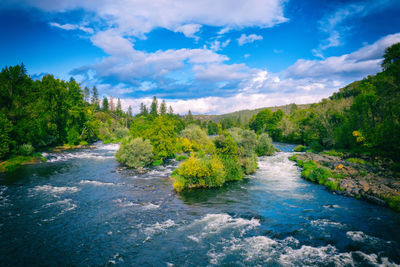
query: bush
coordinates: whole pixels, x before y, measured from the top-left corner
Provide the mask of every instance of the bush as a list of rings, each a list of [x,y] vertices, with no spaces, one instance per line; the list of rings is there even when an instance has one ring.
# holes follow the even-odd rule
[[[222,185],[225,181],[225,177],[226,173],[224,169],[224,166],[219,158],[215,156],[210,158],[211,157],[206,157],[198,158],[191,156],[188,160],[182,163],[172,174],[174,181],[173,185],[175,190],[179,192],[185,189],[192,188],[198,188],[217,187]]]
[[[326,150],[322,152],[322,154],[327,155],[339,157],[343,157],[344,154],[341,152],[339,152],[334,150],[326,151]]]
[[[119,149],[116,154],[117,161],[118,161],[129,167],[134,168],[141,168],[151,164],[153,158],[153,154],[152,152],[153,148],[149,140],[144,140],[141,138],[130,139],[132,138],[126,140],[121,144]]]
[[[115,138],[120,139],[125,138],[129,133],[129,129],[125,127],[117,127],[116,129],[115,127],[113,134],[114,132]]]
[[[312,141],[309,147],[310,147],[310,148],[313,152],[318,153],[322,151],[323,151],[324,147],[317,141]]]
[[[317,167],[317,168],[310,172],[310,174],[308,177],[308,179],[314,182],[318,182],[320,184],[324,184],[328,178],[332,176],[332,175],[331,171],[323,167]]]
[[[365,165],[366,163],[363,159],[357,158],[350,158],[346,159],[346,161],[352,163],[357,164],[361,164]]]
[[[79,135],[78,131],[74,128],[72,128],[67,130],[67,140],[69,145],[75,145],[79,144]]]
[[[221,159],[226,172],[225,179],[225,181],[237,181],[243,179],[244,175],[244,173],[242,167],[239,163],[236,157],[230,156],[222,156]]]
[[[294,152],[305,152],[306,151],[306,147],[303,145],[299,145],[294,148]]]
[[[269,156],[273,155],[275,151],[275,147],[272,143],[272,140],[267,133],[262,133],[258,138],[256,148],[256,152],[258,156]]]
[[[19,147],[19,154],[24,156],[28,156],[32,155],[32,154],[34,151],[34,149],[32,145],[30,144],[24,144]]]
[[[254,154],[249,157],[241,158],[239,161],[242,167],[245,174],[250,174],[254,173],[257,169],[258,166],[257,161],[257,155],[253,153]]]
[[[4,114],[0,113],[0,159],[4,157],[8,154],[11,142],[10,133],[12,129],[12,125],[11,123]]]
[[[82,146],[87,146],[88,144],[88,142],[83,140],[84,141],[82,141],[78,144]]]
[[[152,162],[152,166],[159,166],[163,164],[163,160],[161,159],[157,160],[155,160]]]
[[[180,137],[185,138],[195,143],[205,146],[209,143],[210,143],[210,139],[208,138],[207,133],[203,130],[197,125],[193,124],[190,124],[181,132]]]
[[[182,161],[187,159],[189,158],[185,155],[178,155],[174,158],[178,161]]]

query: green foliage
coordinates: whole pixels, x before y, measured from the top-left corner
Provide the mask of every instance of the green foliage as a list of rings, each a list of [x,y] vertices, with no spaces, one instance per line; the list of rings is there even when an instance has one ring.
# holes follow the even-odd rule
[[[325,155],[340,157],[342,157],[345,155],[341,152],[340,152],[333,150],[326,150],[321,153]]]
[[[185,155],[178,155],[174,158],[178,161],[183,161],[189,158]]]
[[[0,113],[0,159],[5,157],[8,154],[9,150],[12,140],[10,136],[10,132],[12,131],[12,125],[10,121],[8,120],[4,114]]]
[[[239,164],[238,159],[232,156],[223,156],[221,158],[224,168],[226,172],[225,179],[225,181],[236,181],[241,180],[244,176],[244,172],[242,166]]]
[[[171,174],[174,179],[174,189],[179,192],[185,189],[194,188],[220,187],[225,181],[225,174],[224,166],[221,161],[217,156],[211,157],[203,157],[199,158],[191,156],[188,160],[184,162]]]
[[[255,150],[258,156],[269,156],[273,155],[275,151],[275,147],[272,143],[272,140],[267,133],[262,133],[258,138],[256,148],[256,150]]]
[[[118,150],[116,154],[117,161],[122,163],[129,167],[134,168],[141,168],[146,166],[150,164],[153,160],[153,148],[149,140],[144,140],[141,138],[130,138],[121,143],[119,150]]]
[[[345,159],[347,160],[345,161],[356,164],[360,164],[364,165],[366,164],[365,160],[358,158],[347,158],[349,159]]]
[[[31,156],[33,154],[34,150],[33,146],[30,144],[24,144],[19,147],[19,151],[18,151],[20,155],[25,156]]]
[[[161,159],[157,159],[159,160],[154,160],[152,163],[153,166],[159,166],[163,164],[163,160]]]
[[[234,140],[230,134],[226,133],[223,134],[218,136],[214,139],[214,143],[218,154],[226,156],[237,156],[238,154],[238,148],[237,144]]]
[[[239,159],[239,163],[242,167],[245,174],[250,174],[254,173],[257,169],[258,166],[257,161],[257,155],[253,153],[253,154],[247,157],[241,158]]]
[[[394,44],[390,47],[386,48],[384,56],[384,59],[382,63],[382,67],[384,70],[388,70],[389,68],[395,64],[400,62],[400,43],[395,43],[397,44]]]
[[[386,200],[387,204],[388,202],[389,207],[396,211],[400,212],[400,196],[391,196],[393,197],[388,197]]]
[[[84,141],[82,141],[78,144],[81,146],[87,146],[88,144],[88,142],[83,140]]]
[[[293,151],[296,152],[305,152],[306,151],[306,147],[302,145],[299,145],[295,147]]]
[[[207,135],[205,131],[201,129],[198,125],[192,124],[190,124],[181,132],[180,137],[188,139],[190,141],[192,141],[203,146],[205,146],[209,144],[211,142]]]

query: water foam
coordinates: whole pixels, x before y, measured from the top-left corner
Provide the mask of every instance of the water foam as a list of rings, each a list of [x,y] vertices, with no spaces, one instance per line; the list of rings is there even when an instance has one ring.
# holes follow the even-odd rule
[[[81,184],[97,186],[114,186],[119,184],[116,184],[108,182],[104,182],[92,180],[81,180],[79,183]]]
[[[4,185],[0,186],[0,207],[7,207],[12,206],[12,202],[11,204],[10,202],[7,195],[5,193],[7,190],[8,189],[7,186],[2,186]]]
[[[143,232],[148,236],[159,234],[166,231],[168,229],[177,225],[175,223],[173,220],[169,219],[161,223],[157,222],[154,224],[143,229]]]
[[[74,193],[80,190],[76,187],[59,187],[48,185],[42,185],[40,186],[35,186],[34,188],[28,189],[32,192],[41,192],[48,193],[54,196],[55,197],[57,197],[62,194],[69,193]]]
[[[329,226],[334,227],[341,228],[345,227],[345,225],[338,222],[331,221],[327,219],[317,219],[317,220],[310,221],[311,225],[319,227],[324,227]]]
[[[115,157],[112,155],[105,155],[104,153],[92,152],[70,152],[72,153],[66,152],[61,152],[59,153],[43,153],[42,155],[47,158],[47,162],[51,162],[50,163],[54,162],[67,161],[73,159],[95,159],[100,160],[111,159]]]
[[[73,201],[72,199],[65,199],[63,200],[56,201],[54,202],[48,203],[42,206],[42,208],[46,208],[45,209],[53,207],[60,207],[62,208],[60,212],[56,215],[48,219],[42,219],[43,222],[49,221],[53,221],[54,220],[58,217],[62,215],[67,212],[71,211],[77,208],[77,206]]]

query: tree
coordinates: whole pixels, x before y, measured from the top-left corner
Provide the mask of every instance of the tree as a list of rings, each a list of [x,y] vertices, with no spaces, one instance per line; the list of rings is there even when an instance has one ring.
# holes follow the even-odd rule
[[[382,63],[382,68],[385,70],[389,69],[390,67],[396,63],[400,63],[400,43],[397,43],[385,49],[384,58],[383,62]]]
[[[127,112],[128,117],[132,117],[133,115],[132,111],[132,107],[129,105]]]
[[[163,100],[160,106],[160,115],[165,115],[167,111],[167,107],[165,101]]]
[[[90,100],[90,90],[86,85],[84,88],[84,101],[89,102]]]
[[[156,97],[155,95],[153,98],[152,104],[151,102],[150,115],[154,116],[158,116],[158,101]]]
[[[109,107],[111,111],[115,111],[115,108],[114,99],[112,95],[110,95]]]
[[[171,115],[175,114],[174,113],[172,106],[169,106],[169,111],[167,112]]]
[[[120,112],[121,110],[122,112],[122,108],[120,98],[118,98],[117,103],[116,110]]]
[[[193,116],[191,110],[189,110],[187,116],[186,115],[186,120],[190,122],[193,121]]]
[[[109,105],[107,97],[104,97],[102,103],[102,110],[104,111],[108,111],[109,109]]]
[[[152,152],[153,148],[149,140],[143,140],[141,137],[133,139],[131,138],[123,142],[120,147],[116,154],[117,161],[118,161],[132,168],[140,168],[144,167],[148,165],[152,162],[153,158],[153,154]]]
[[[96,86],[93,86],[92,90],[92,94],[91,103],[93,104],[97,104],[99,99],[98,96],[98,91]]]
[[[0,113],[0,159],[6,156],[9,151],[10,145],[12,140],[9,135],[12,129],[12,125],[10,121],[8,121],[8,120],[4,114]]]

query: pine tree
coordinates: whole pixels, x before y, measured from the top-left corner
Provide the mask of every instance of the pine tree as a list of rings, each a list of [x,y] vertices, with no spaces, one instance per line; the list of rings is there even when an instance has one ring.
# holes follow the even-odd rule
[[[145,104],[144,106],[143,101],[140,105],[140,109],[139,113],[140,115],[144,115],[145,109]]]
[[[120,98],[118,98],[117,103],[116,111],[117,110],[118,111],[122,111],[122,108]]]
[[[143,110],[143,115],[145,116],[149,115],[149,112],[147,107],[146,106],[145,104]]]
[[[169,106],[169,112],[167,112],[171,115],[173,115],[173,111],[174,113],[172,106]]]
[[[132,117],[133,113],[132,115],[132,107],[129,105],[127,112],[128,117]]]
[[[84,88],[84,101],[89,102],[90,100],[90,90],[86,85]]]
[[[108,111],[109,109],[109,105],[108,100],[105,96],[103,99],[102,106],[102,110],[104,111]]]
[[[191,121],[193,121],[193,116],[191,110],[189,110],[187,116],[186,115],[186,120]]]
[[[110,97],[109,106],[111,111],[115,111],[115,108],[114,99],[112,95],[110,95]]]
[[[167,106],[164,100],[163,100],[160,107],[160,115],[165,115],[167,111]]]
[[[92,94],[91,103],[94,104],[98,104],[98,99],[99,101],[98,95],[98,91],[96,87],[97,86],[93,86],[92,90]]]
[[[153,98],[153,100],[151,105],[150,114],[150,115],[154,116],[158,116],[158,101],[155,95]]]

